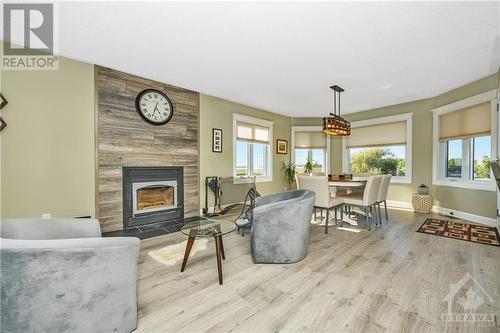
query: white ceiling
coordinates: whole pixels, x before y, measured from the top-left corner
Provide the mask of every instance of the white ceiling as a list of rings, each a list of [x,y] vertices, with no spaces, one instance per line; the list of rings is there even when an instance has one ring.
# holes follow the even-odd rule
[[[350,113],[434,96],[497,72],[500,56],[500,4],[496,2],[331,2],[327,3],[285,2],[224,3],[128,2],[89,3],[59,2],[59,48],[62,55],[109,67],[277,113],[295,117],[322,116],[330,112],[332,103],[330,85],[338,84],[347,90],[342,96],[342,113]]]

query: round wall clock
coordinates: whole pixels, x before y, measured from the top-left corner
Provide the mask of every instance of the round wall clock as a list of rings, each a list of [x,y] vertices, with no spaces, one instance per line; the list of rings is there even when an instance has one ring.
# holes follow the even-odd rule
[[[158,125],[163,125],[169,122],[173,115],[174,109],[172,102],[167,96],[167,95],[160,91],[155,89],[146,89],[139,93],[136,98],[136,110],[143,120],[150,124],[160,126]]]

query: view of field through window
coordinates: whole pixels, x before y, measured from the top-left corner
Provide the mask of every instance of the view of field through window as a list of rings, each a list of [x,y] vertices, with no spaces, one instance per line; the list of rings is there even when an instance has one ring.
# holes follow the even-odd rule
[[[490,179],[490,165],[491,143],[491,136],[485,136],[483,137],[477,137],[472,139],[473,155],[473,179],[480,180],[485,180]]]
[[[244,177],[247,176],[264,176],[266,168],[266,158],[268,146],[267,144],[250,142],[244,141],[236,141],[236,176]]]
[[[406,151],[406,146],[402,145],[398,146],[377,147],[355,148],[349,149],[349,154],[351,159],[350,164],[350,169],[352,173],[390,174],[394,176],[405,176],[405,165],[406,161],[405,157]]]
[[[311,160],[313,166],[312,171],[314,173],[325,172],[325,149],[321,148],[295,148],[295,160],[296,172],[300,173],[304,173],[306,164],[308,160]]]
[[[462,140],[448,140],[447,143],[447,152],[448,150],[447,158],[446,167],[447,165],[446,172],[446,176],[454,178],[460,178],[462,173],[462,163],[463,165],[462,156]]]
[[[467,158],[471,161],[469,164],[474,166],[471,169],[471,175],[470,179],[475,180],[486,180],[490,179],[490,168],[491,140],[491,136],[482,136],[465,139],[450,140],[446,142],[447,147],[446,164],[446,177],[455,178],[462,178],[463,159]],[[464,156],[464,145],[467,144],[470,148],[470,152],[469,157]]]

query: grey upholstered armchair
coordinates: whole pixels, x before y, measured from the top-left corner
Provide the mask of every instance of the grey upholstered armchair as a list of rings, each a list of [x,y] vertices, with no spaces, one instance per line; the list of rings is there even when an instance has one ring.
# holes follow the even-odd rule
[[[315,197],[315,192],[308,190],[296,190],[260,197],[256,199],[256,206],[253,212],[253,225],[251,237],[252,254],[254,263],[293,263],[302,260],[307,254],[308,249],[310,225]]]
[[[0,222],[1,262],[1,332],[130,332],[137,327],[137,263],[139,248],[139,238],[102,238],[99,223],[96,219],[7,219]]]

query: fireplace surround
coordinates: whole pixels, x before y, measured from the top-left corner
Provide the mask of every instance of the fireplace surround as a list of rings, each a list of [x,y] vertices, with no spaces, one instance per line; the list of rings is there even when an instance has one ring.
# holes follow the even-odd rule
[[[184,218],[183,167],[136,167],[124,166],[122,170],[123,180],[123,228],[127,229],[138,226]]]

